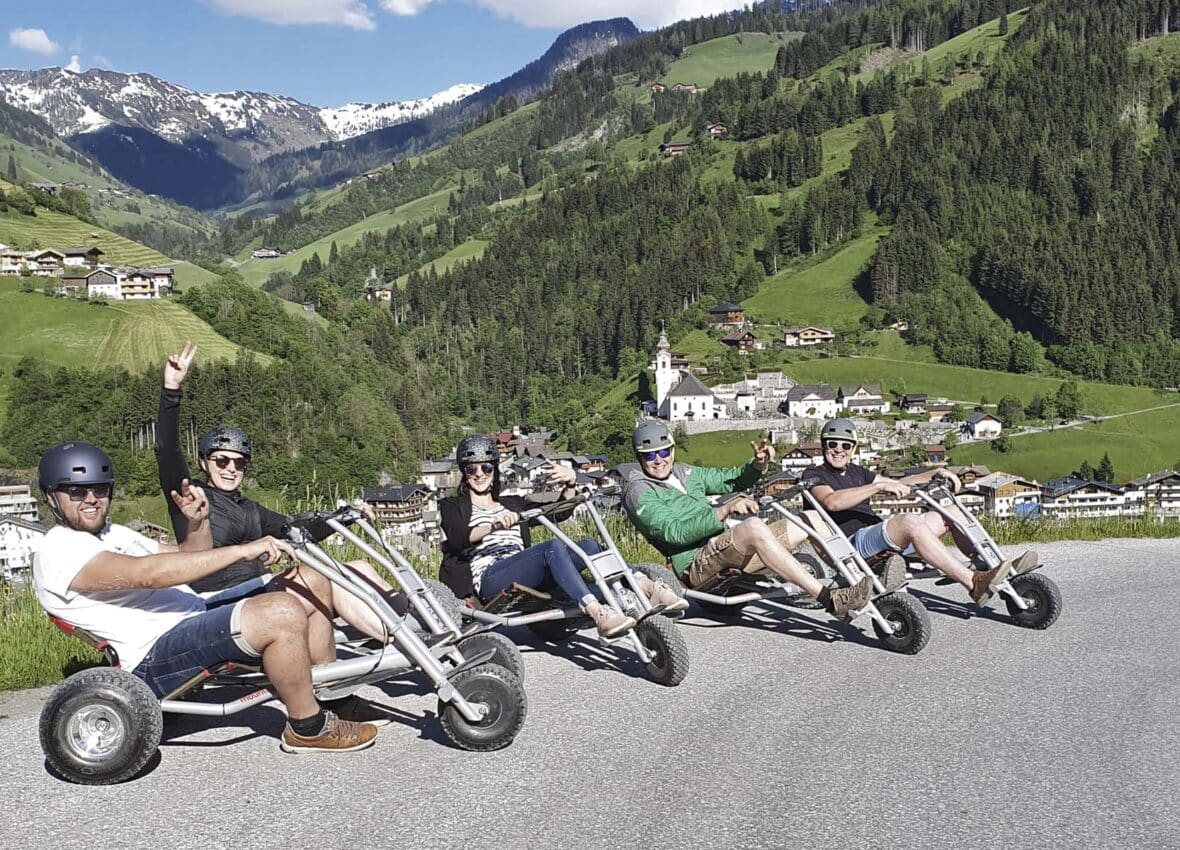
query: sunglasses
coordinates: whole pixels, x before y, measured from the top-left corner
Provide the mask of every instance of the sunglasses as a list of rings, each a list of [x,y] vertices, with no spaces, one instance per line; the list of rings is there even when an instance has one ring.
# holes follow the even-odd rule
[[[855,448],[856,443],[848,441],[830,440],[832,441],[825,441],[824,448],[830,450],[851,451]]]
[[[68,497],[71,502],[81,502],[85,500],[88,493],[93,493],[97,499],[110,499],[112,492],[112,484],[88,484],[86,485],[70,485],[59,488],[59,492],[64,492]]]
[[[658,458],[668,458],[672,452],[671,446],[653,451],[641,452],[639,456],[643,460],[647,462],[655,461]]]
[[[494,464],[489,463],[475,464],[463,464],[462,470],[463,474],[468,476],[477,474],[479,472],[489,475],[493,473],[496,468]]]
[[[226,456],[219,456],[209,459],[220,469],[225,469],[232,464],[236,471],[242,471],[247,468],[249,461],[247,458],[233,458]]]

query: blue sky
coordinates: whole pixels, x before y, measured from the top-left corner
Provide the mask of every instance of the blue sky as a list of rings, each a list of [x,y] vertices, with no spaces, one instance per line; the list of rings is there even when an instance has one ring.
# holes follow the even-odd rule
[[[204,92],[243,89],[287,95],[317,106],[334,106],[353,101],[378,102],[422,97],[461,82],[490,83],[509,74],[541,54],[564,29],[589,20],[627,15],[642,29],[651,29],[679,19],[738,7],[734,0],[584,0],[572,4],[553,0],[137,0],[39,0],[35,3],[0,0],[4,31],[0,41],[0,67],[26,69],[56,65],[147,73]]]

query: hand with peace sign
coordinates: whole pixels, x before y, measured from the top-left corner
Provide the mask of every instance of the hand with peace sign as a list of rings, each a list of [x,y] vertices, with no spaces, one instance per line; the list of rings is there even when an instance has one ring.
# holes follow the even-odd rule
[[[751,444],[754,454],[754,466],[761,472],[765,471],[769,465],[775,459],[775,451],[773,445],[769,444],[764,438],[756,443],[752,441]]]
[[[173,390],[180,389],[182,383],[187,375],[188,370],[196,354],[197,346],[187,339],[185,345],[181,353],[170,355],[167,359],[164,372],[164,388]]]

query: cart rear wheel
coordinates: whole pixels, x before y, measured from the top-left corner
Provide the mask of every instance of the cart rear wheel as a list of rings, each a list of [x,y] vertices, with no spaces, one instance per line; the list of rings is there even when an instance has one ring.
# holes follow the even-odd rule
[[[486,710],[484,718],[476,723],[469,722],[450,702],[440,702],[439,715],[444,732],[450,740],[460,748],[471,751],[491,751],[501,749],[511,744],[522,726],[527,712],[527,701],[524,689],[519,679],[510,672],[496,664],[486,663],[456,675],[451,681],[460,695],[470,703],[483,706]]]
[[[1004,600],[1009,614],[1017,624],[1025,628],[1041,630],[1046,629],[1052,625],[1061,613],[1062,599],[1059,588],[1052,580],[1040,573],[1027,573],[1010,579],[1011,585],[1024,601],[1027,607],[1024,611],[1020,610],[1012,600],[1005,595]]]
[[[456,626],[462,628],[466,607],[444,583],[437,579],[422,579],[427,587],[434,595],[442,608],[451,618]]]
[[[163,719],[159,701],[143,681],[127,671],[109,668],[93,668],[76,673],[57,686],[50,695],[40,715],[39,732],[41,746],[51,767],[65,779],[79,784],[102,785],[123,782],[139,773],[156,752],[162,735]]]
[[[684,599],[684,587],[674,571],[662,564],[650,563],[640,563],[631,566],[632,570],[646,576],[653,581],[662,583],[669,588],[680,597]]]
[[[523,682],[525,678],[525,668],[522,656],[517,646],[504,635],[493,632],[484,632],[459,640],[458,648],[468,658],[490,649],[494,652],[488,663],[496,664],[506,669]]]
[[[636,628],[636,633],[643,647],[655,656],[646,665],[647,674],[656,682],[668,686],[674,686],[683,681],[689,670],[689,653],[684,637],[671,620],[664,616],[656,614],[644,619]]]
[[[931,627],[927,610],[921,602],[907,593],[893,593],[875,600],[875,605],[894,630],[892,635],[887,635],[877,622],[873,620],[873,629],[877,636],[889,650],[903,654],[916,654],[924,648],[930,639]]]
[[[832,576],[832,571],[818,555],[809,543],[805,543],[792,553],[798,561],[822,584],[826,584]],[[807,610],[819,610],[824,606],[815,598],[804,592],[802,592],[787,598],[786,603],[796,608]]]

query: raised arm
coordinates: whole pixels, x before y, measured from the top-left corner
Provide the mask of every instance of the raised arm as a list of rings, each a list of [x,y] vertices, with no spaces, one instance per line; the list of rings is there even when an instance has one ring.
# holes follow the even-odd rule
[[[181,488],[182,482],[191,476],[180,447],[179,432],[179,410],[182,393],[181,386],[196,352],[196,346],[187,340],[181,353],[168,356],[164,370],[164,380],[157,417],[155,450],[161,488],[166,498]],[[177,540],[183,543],[189,534],[188,522],[182,511],[168,498],[170,518]]]

